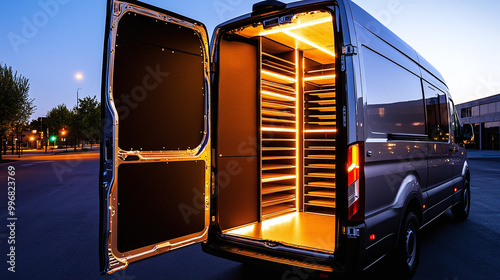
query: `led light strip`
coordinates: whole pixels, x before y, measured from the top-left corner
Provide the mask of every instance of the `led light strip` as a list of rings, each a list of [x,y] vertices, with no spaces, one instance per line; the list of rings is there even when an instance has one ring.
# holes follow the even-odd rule
[[[286,128],[267,127],[262,127],[261,129],[262,131],[275,132],[297,132],[296,129]]]
[[[330,17],[326,17],[328,18],[318,19],[320,20],[309,21],[305,23],[300,23],[300,22],[295,25],[290,26],[286,27],[282,27],[270,30],[264,31],[260,33],[260,36],[264,36],[282,32],[298,29],[305,27],[321,24],[321,23],[332,22],[332,18]]]
[[[267,91],[262,91],[260,92],[264,95],[277,97],[283,99],[290,101],[296,101],[296,98],[284,95],[271,92]]]
[[[283,31],[283,33],[287,35],[305,43],[330,55],[334,57],[335,57],[335,53],[325,48],[320,46],[313,42],[301,36],[288,31]]]
[[[304,79],[305,81],[322,80],[331,79],[335,79],[336,75],[326,75],[322,76],[306,77]]]
[[[284,80],[288,81],[292,83],[295,83],[296,81],[295,79],[284,75],[279,74],[265,70],[262,70],[262,74],[263,74],[271,76]]]
[[[313,132],[322,133],[326,133],[331,132],[336,133],[337,131],[337,129],[313,129],[311,130],[305,130],[306,133],[315,133]]]
[[[295,203],[296,211],[300,210],[299,203],[300,199],[298,198],[302,195],[299,191],[300,179],[299,177],[301,168],[299,156],[299,151],[300,147],[299,140],[299,121],[301,121],[302,113],[302,108],[299,108],[299,101],[297,97],[295,104],[296,113],[295,118],[296,116],[296,130],[295,141],[296,147],[295,154],[296,166],[295,170],[296,178],[295,186],[296,186],[295,192],[296,198]],[[296,77],[296,97],[299,93],[298,88],[299,90],[300,73],[299,75],[300,70],[299,59],[299,51],[296,47],[295,51],[295,55]]]
[[[277,181],[291,179],[295,179],[296,177],[296,175],[289,175],[287,176],[280,176],[274,177],[263,179],[262,180],[263,183]]]

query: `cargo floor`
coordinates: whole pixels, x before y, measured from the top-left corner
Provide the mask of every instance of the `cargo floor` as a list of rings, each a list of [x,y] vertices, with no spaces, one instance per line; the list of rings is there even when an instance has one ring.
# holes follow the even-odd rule
[[[335,217],[317,214],[300,212],[298,213],[293,213],[266,220],[260,223],[256,223],[235,229],[228,230],[224,232],[226,234],[255,239],[260,239],[278,242],[296,246],[324,251],[333,252],[335,248]]]

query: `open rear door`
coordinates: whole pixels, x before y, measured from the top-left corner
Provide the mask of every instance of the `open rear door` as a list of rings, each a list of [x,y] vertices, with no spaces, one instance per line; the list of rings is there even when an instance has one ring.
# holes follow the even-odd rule
[[[104,123],[101,150],[100,183],[100,246],[101,272],[110,273],[125,268],[130,263],[175,249],[206,240],[209,226],[210,155],[209,72],[209,50],[207,33],[204,24],[136,1],[126,2],[109,0],[103,70],[102,113]]]

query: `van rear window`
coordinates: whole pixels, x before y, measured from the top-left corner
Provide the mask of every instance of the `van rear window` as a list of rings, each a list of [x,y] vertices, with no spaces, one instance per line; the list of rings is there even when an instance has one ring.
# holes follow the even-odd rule
[[[401,134],[426,135],[425,120],[425,113],[422,88],[420,78],[412,73],[389,60],[365,47],[363,47],[363,57],[365,88],[367,105],[365,119],[365,124],[374,135],[380,134]]]

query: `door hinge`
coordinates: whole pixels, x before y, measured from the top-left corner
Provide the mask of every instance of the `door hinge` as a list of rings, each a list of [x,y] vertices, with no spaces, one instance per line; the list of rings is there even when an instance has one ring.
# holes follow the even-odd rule
[[[342,54],[346,56],[352,56],[357,54],[357,47],[350,44],[349,45],[343,46],[342,49]]]
[[[343,127],[346,127],[347,125],[347,111],[346,106],[343,106]]]

